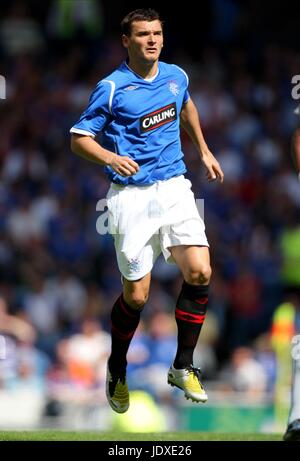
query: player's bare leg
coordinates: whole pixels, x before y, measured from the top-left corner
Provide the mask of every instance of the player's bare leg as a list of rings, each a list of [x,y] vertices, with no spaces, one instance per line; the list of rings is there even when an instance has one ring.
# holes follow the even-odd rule
[[[211,274],[209,251],[207,247],[182,245],[170,248],[170,252],[181,271],[184,279],[182,289],[177,301],[175,313],[176,321],[178,329],[178,347],[174,363],[171,367],[168,374],[168,383],[178,387],[184,391],[186,397],[197,402],[206,402],[207,396],[200,380],[200,370],[193,366],[193,354],[205,317],[208,299],[208,285],[210,280]]]
[[[151,273],[148,273],[142,278],[136,281],[130,281],[123,278],[123,295],[125,300],[129,306],[133,309],[137,310],[141,310],[144,306],[148,298],[151,279]]]
[[[126,357],[129,346],[140,320],[140,314],[147,300],[148,296],[151,278],[151,273],[136,281],[130,281],[123,278],[123,292],[114,305],[111,314],[111,328],[112,346],[107,368],[106,391],[107,398],[112,409],[119,413],[123,413],[127,411],[129,407],[129,393],[126,378],[126,370],[127,362]]]

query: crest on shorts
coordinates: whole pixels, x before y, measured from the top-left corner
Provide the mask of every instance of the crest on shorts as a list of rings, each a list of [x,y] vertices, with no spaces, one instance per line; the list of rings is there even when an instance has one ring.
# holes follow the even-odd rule
[[[172,93],[173,95],[177,96],[179,93],[179,87],[176,81],[172,80],[168,82],[169,89]]]
[[[128,264],[130,270],[134,272],[138,272],[140,269],[140,265],[141,261],[137,258],[133,258],[129,260],[127,264]]]

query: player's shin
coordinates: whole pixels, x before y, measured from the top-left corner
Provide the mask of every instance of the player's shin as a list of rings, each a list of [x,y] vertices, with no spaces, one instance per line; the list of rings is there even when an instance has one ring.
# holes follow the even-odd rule
[[[197,343],[206,314],[208,299],[208,285],[191,285],[185,282],[184,281],[180,294],[178,298],[175,312],[175,316],[178,330],[178,346],[174,364],[175,369],[183,369],[193,364],[193,353]]]
[[[126,357],[129,347],[131,341],[138,325],[140,320],[140,315],[141,311],[133,309],[125,302],[123,295],[121,295],[114,304],[111,314],[111,340],[112,338],[111,354],[108,362],[110,371],[120,373],[118,372],[125,373],[127,362]]]

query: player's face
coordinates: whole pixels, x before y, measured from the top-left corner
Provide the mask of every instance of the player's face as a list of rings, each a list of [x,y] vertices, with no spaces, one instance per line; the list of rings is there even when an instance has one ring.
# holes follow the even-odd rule
[[[150,22],[146,21],[134,21],[131,26],[131,35],[128,37],[123,34],[123,45],[127,48],[128,52],[129,58],[134,60],[139,59],[148,62],[154,62],[158,60],[163,44],[163,33],[161,24],[159,20],[155,20]]]

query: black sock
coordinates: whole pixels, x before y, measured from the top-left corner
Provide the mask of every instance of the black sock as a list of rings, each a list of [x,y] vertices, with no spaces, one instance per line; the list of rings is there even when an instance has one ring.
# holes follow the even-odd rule
[[[132,309],[126,302],[122,294],[117,300],[114,305],[111,314],[111,336],[112,340],[111,353],[108,363],[110,372],[121,374],[125,373],[127,364],[126,356],[131,340],[139,323],[141,310]]]
[[[178,346],[176,356],[174,362],[174,367],[177,369],[185,368],[193,363],[193,353],[196,346],[205,317],[206,313],[208,298],[208,285],[191,285],[183,281],[182,289],[178,298],[175,312],[175,316],[178,330]]]

